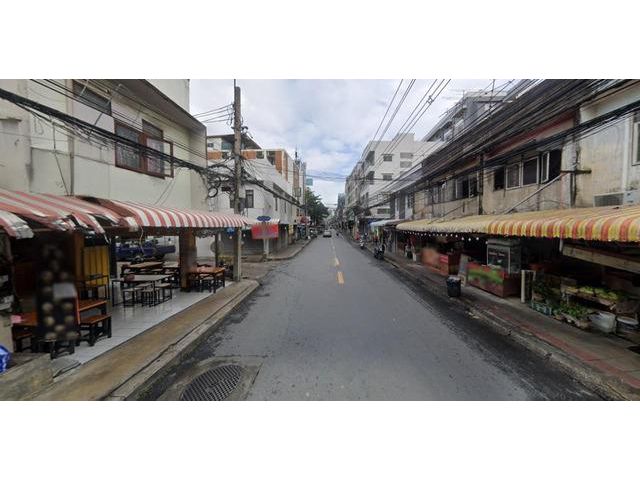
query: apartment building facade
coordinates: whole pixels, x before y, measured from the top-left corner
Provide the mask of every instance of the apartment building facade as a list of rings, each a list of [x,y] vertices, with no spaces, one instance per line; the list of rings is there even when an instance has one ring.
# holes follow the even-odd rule
[[[244,181],[241,204],[244,214],[253,220],[259,217],[270,217],[272,223],[278,224],[278,237],[265,241],[253,239],[250,232],[245,232],[243,239],[245,251],[252,253],[274,252],[292,243],[299,235],[298,227],[303,217],[302,201],[302,185],[305,175],[305,163],[295,160],[285,149],[264,149],[244,134],[242,140],[243,167],[248,178]],[[220,162],[233,166],[233,135],[219,135],[207,137],[207,153],[209,161],[213,163]],[[233,212],[233,200],[231,192],[222,190],[210,201],[210,208],[217,212]],[[228,247],[226,239],[222,239],[226,250]]]
[[[368,224],[376,220],[386,219],[390,218],[390,208],[388,204],[387,186],[410,170],[426,155],[441,142],[417,141],[413,133],[399,133],[393,139],[386,141],[370,141],[365,147],[361,160],[357,162],[346,181],[345,190],[345,206],[347,218],[352,229],[361,233],[365,232]]]

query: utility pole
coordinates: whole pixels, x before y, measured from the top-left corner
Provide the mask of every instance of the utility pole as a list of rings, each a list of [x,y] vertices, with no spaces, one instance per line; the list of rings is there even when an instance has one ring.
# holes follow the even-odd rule
[[[242,213],[241,204],[241,179],[242,175],[241,152],[242,145],[241,144],[242,127],[241,114],[241,91],[234,79],[234,124],[233,128],[234,132],[235,180],[234,197],[234,211],[237,215]],[[234,262],[233,275],[234,281],[238,281],[242,280],[241,263],[242,228],[235,228],[234,251]]]

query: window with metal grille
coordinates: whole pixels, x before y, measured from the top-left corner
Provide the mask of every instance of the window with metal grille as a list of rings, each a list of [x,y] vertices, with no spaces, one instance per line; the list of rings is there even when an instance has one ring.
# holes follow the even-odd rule
[[[401,152],[400,154],[400,158],[403,159],[412,159],[413,157],[413,153],[407,152]]]
[[[407,168],[411,167],[412,163],[411,161],[400,161],[400,168]]]
[[[477,192],[478,183],[478,179],[476,175],[475,174],[469,177],[469,198],[477,196],[478,190]]]
[[[256,152],[256,158],[261,159],[265,158],[264,157],[264,152],[260,150]]]
[[[390,173],[383,173],[382,175],[382,179],[386,181],[391,180],[392,180],[393,175]]]
[[[276,152],[274,151],[267,151],[267,159],[271,165],[273,165],[275,164]]]
[[[245,190],[245,204],[246,208],[254,208],[254,191],[251,189],[247,189],[249,190]]]
[[[387,162],[391,162],[393,159],[393,155],[391,154],[384,154],[383,157],[383,161]]]
[[[412,194],[407,195],[407,207],[411,209],[413,209],[415,204],[415,193],[410,193]]]
[[[500,190],[504,189],[505,185],[505,169],[504,167],[500,167],[493,171],[493,187],[494,191]]]
[[[534,157],[527,160],[523,162],[522,169],[522,182],[523,186],[526,185],[538,184],[538,158]]]

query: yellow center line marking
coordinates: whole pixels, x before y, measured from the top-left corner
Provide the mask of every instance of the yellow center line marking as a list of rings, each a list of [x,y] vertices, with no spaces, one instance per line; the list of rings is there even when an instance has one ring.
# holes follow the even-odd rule
[[[344,279],[343,275],[341,271],[338,271],[337,274],[337,278],[338,284],[344,284]]]

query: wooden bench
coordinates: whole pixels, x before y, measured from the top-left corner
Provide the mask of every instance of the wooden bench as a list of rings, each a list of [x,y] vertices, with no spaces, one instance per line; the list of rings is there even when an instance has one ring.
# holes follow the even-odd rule
[[[99,314],[80,319],[80,331],[88,331],[88,334],[84,336],[80,336],[77,342],[78,344],[82,340],[87,340],[90,346],[93,346],[98,338],[106,336],[107,338],[111,338],[112,334],[111,327],[111,314]]]

